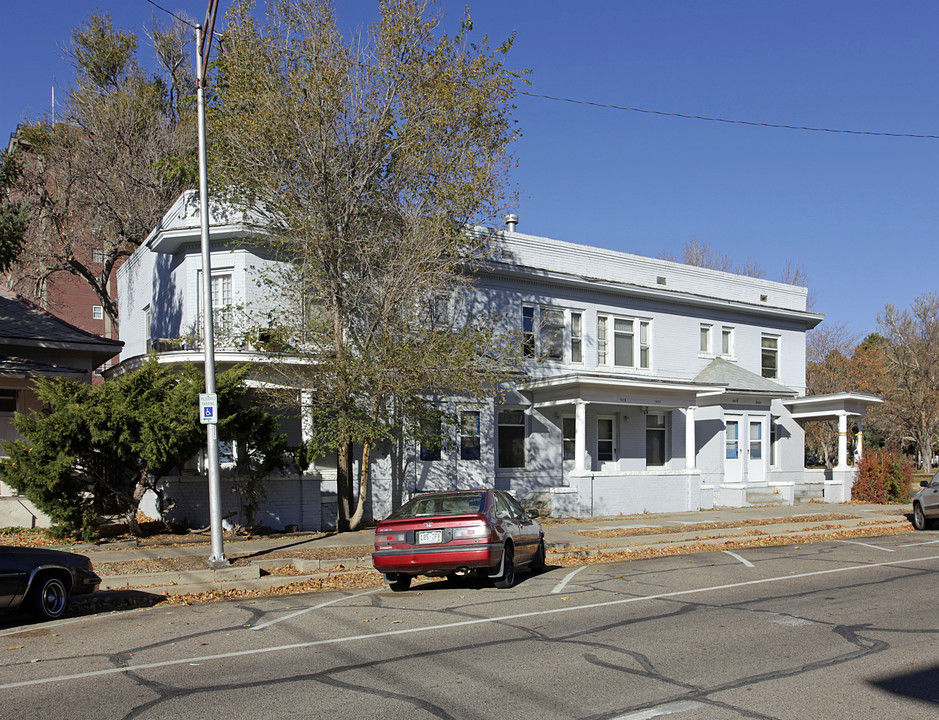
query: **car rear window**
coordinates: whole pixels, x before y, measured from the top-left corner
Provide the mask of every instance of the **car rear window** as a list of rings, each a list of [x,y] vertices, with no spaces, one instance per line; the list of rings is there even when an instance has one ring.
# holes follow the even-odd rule
[[[485,507],[485,493],[480,492],[476,493],[459,493],[423,496],[415,497],[391,515],[389,519],[397,519],[427,516],[473,514],[482,512]]]

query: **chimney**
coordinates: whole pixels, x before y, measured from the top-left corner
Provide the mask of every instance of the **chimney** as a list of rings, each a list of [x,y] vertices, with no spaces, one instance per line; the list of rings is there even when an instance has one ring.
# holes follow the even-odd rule
[[[503,217],[508,230],[515,233],[518,222],[518,214],[507,214]]]

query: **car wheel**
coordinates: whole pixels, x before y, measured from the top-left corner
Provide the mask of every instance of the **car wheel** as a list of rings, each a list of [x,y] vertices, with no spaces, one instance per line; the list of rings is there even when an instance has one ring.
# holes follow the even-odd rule
[[[495,587],[500,588],[511,588],[514,584],[515,576],[514,550],[512,544],[506,544],[503,555],[503,569],[502,573],[494,582]]]
[[[546,551],[543,538],[539,541],[539,545],[531,564],[531,571],[536,574],[544,571],[546,567]]]
[[[411,576],[404,574],[386,575],[391,591],[398,592],[405,591],[409,589],[411,582]]]
[[[48,620],[60,618],[65,612],[68,601],[68,594],[64,583],[57,577],[48,575],[37,578],[37,584],[31,592],[32,609],[35,615],[43,619]]]
[[[923,510],[921,504],[917,503],[913,507],[913,524],[916,529],[921,531],[928,529],[931,523],[926,518]]]

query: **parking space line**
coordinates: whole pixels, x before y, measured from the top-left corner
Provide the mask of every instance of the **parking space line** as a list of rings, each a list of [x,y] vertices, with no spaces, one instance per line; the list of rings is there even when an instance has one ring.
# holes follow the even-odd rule
[[[338,603],[344,600],[351,600],[366,595],[377,593],[382,588],[371,590],[349,596],[340,597],[311,607],[305,608],[280,618],[249,628],[255,631],[269,627],[273,625],[296,617],[311,611],[315,610]]]
[[[588,566],[580,566],[571,572],[560,581],[552,590],[552,594],[556,594],[562,592],[568,583],[573,577],[575,575],[586,568]]]
[[[617,717],[613,720],[648,720],[665,715],[669,715],[701,708],[705,704],[695,701],[683,701],[644,710]]]
[[[728,550],[725,550],[724,553],[734,558],[749,568],[755,567],[754,564],[744,558],[738,554]]]
[[[875,545],[870,543],[865,543],[856,541],[844,540],[839,540],[839,542],[850,544],[853,544],[874,549],[881,550],[885,552],[897,552],[893,549]]]
[[[915,547],[923,545],[939,544],[939,539],[936,540],[924,541],[900,545],[898,547],[904,548],[911,547]]]

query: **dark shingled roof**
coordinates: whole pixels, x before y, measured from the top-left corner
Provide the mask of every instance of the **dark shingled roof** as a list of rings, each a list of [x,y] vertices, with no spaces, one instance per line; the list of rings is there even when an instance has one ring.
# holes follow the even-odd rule
[[[121,341],[101,337],[80,329],[58,318],[35,305],[10,293],[4,289],[0,289],[0,345],[76,347],[74,349],[85,349],[102,351],[112,350],[115,355],[123,345]]]
[[[0,376],[7,377],[62,376],[73,375],[80,376],[84,374],[83,370],[56,364],[52,364],[30,359],[4,355],[0,355]]]

